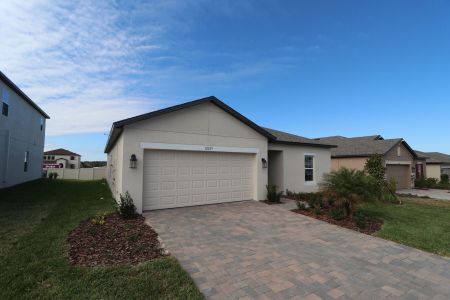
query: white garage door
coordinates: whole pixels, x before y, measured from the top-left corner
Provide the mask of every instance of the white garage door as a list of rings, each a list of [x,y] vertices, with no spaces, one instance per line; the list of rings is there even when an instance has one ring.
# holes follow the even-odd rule
[[[211,152],[177,151],[164,150],[146,150],[144,157],[144,174],[143,209],[147,210],[168,208],[247,200],[253,199],[254,183],[254,154]]]

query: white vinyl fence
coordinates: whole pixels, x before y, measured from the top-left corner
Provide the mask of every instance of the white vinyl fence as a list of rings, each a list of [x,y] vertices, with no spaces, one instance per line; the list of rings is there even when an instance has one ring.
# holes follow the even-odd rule
[[[98,180],[106,178],[106,167],[96,167],[92,168],[69,169],[60,168],[56,169],[47,169],[47,178],[50,173],[57,173],[58,175],[57,179],[63,179],[86,180]]]

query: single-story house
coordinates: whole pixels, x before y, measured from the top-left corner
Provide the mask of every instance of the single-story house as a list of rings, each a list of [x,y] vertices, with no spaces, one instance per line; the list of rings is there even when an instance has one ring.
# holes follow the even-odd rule
[[[418,157],[414,150],[402,138],[392,139],[385,139],[379,135],[355,137],[350,138],[341,136],[334,136],[315,139],[330,144],[338,145],[331,150],[332,162],[332,170],[337,170],[342,167],[359,170],[363,170],[366,162],[369,157],[377,154],[383,157],[386,170],[386,175],[388,179],[394,179],[397,183],[397,188],[409,188],[413,187],[415,178],[421,178],[425,176],[425,160]]]
[[[215,97],[211,96],[127,119],[113,123],[105,149],[107,156],[107,179],[114,197],[118,200],[121,195],[128,191],[139,211],[247,200],[266,200],[266,184],[276,184],[280,190],[307,191],[316,191],[323,175],[331,170],[331,149],[333,145],[283,132],[261,127],[245,117]]]
[[[44,170],[54,168],[79,169],[81,165],[81,155],[65,149],[61,148],[53,150],[44,151],[44,159],[43,166]]]
[[[424,152],[416,150],[415,151],[418,155],[426,159],[426,171],[427,177],[431,178],[435,178],[440,180],[442,174],[446,174],[450,175],[450,155],[438,152]]]
[[[37,179],[42,176],[42,166],[46,124],[46,120],[50,117],[34,102],[15,84],[4,74],[0,71],[0,188],[8,187],[28,181]]]

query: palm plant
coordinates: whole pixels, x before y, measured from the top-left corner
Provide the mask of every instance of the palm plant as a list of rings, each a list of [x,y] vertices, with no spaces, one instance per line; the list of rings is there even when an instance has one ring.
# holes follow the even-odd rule
[[[364,171],[352,170],[346,168],[342,168],[338,170],[325,175],[322,185],[324,193],[330,198],[335,199],[336,204],[342,207],[345,215],[352,217],[357,205],[360,201],[370,201],[378,198],[380,193],[379,186],[374,178],[365,174]]]

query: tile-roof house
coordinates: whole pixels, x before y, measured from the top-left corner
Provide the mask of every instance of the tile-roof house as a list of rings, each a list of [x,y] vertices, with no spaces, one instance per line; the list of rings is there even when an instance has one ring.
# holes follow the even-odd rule
[[[337,145],[337,147],[331,150],[332,160],[332,169],[336,170],[343,167],[360,170],[364,169],[365,161],[371,156],[378,154],[383,157],[386,168],[386,176],[395,180],[398,188],[410,188],[413,186],[415,177],[423,177],[425,169],[423,168],[424,161],[420,159],[411,147],[402,138],[390,139],[385,139],[380,135],[370,135],[372,136],[352,137],[334,136],[318,138],[315,140]]]
[[[440,180],[442,174],[446,174],[450,175],[450,155],[444,153],[436,152],[424,152],[416,150],[415,151],[420,157],[424,157],[426,160],[426,171],[427,177],[439,179]]]
[[[44,152],[44,161],[43,165],[44,169],[59,168],[79,169],[81,165],[81,155],[65,149],[59,148],[60,149],[51,150]]]
[[[13,82],[4,74],[0,70],[0,188],[7,187],[42,177],[42,157],[44,149],[46,121],[50,117],[33,101]]]

